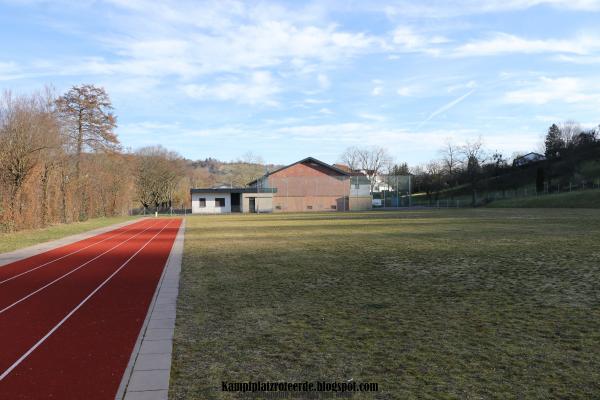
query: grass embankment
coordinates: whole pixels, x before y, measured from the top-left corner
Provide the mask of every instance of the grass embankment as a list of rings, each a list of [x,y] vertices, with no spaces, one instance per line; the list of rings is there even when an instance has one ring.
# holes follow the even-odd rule
[[[600,190],[583,190],[585,191],[570,192],[529,197],[517,198],[493,201],[487,205],[487,207],[500,208],[600,208]]]
[[[67,236],[84,232],[98,228],[118,223],[136,217],[122,216],[117,217],[101,218],[91,219],[87,221],[68,224],[60,224],[41,229],[20,231],[12,233],[0,233],[0,253],[6,252],[61,238]]]
[[[600,213],[596,210],[501,210],[479,209],[391,212],[188,217],[175,337],[170,399],[227,399],[243,397],[221,392],[221,381],[336,381],[379,382],[380,392],[375,395],[354,395],[353,399],[480,398],[595,398],[600,391]]]

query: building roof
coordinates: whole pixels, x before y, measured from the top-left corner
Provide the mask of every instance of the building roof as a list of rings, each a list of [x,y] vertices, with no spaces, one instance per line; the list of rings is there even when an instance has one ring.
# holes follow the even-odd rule
[[[314,163],[323,167],[331,170],[341,175],[350,176],[351,174],[335,166],[333,166],[312,157],[307,157],[303,159],[283,167],[277,169],[273,171],[269,172],[261,177],[248,183],[248,185],[254,184],[259,180],[266,177],[293,166],[299,164],[306,163],[311,162],[309,163]]]
[[[224,188],[190,188],[190,194],[199,193],[276,193],[278,189],[274,188],[260,188],[234,187]]]

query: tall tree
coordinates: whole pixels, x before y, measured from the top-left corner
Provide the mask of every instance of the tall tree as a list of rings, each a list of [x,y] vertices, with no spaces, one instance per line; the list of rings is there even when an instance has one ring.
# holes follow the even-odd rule
[[[466,172],[471,189],[472,199],[472,206],[476,206],[476,193],[481,171],[481,165],[486,159],[486,153],[484,148],[482,139],[480,138],[474,141],[467,141],[460,149],[466,164]]]
[[[69,149],[75,156],[75,166],[74,177],[78,186],[79,198],[80,219],[87,219],[86,208],[86,199],[81,178],[81,167],[82,157],[85,151],[101,152],[118,150],[119,142],[114,131],[117,125],[110,98],[104,89],[87,84],[79,86],[74,86],[66,93],[57,99],[56,104],[59,112],[65,124]]]
[[[550,159],[558,158],[561,154],[565,147],[565,143],[562,137],[560,128],[556,124],[552,124],[549,128],[545,140],[545,156]]]

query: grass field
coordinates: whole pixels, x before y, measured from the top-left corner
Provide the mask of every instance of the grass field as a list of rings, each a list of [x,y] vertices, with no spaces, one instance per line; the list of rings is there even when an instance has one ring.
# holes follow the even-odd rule
[[[555,194],[508,199],[494,201],[488,204],[488,207],[499,208],[600,208],[600,190],[586,190],[582,191],[578,191]]]
[[[55,225],[47,228],[34,230],[28,230],[11,233],[0,233],[0,253],[2,253],[57,239],[71,235],[118,223],[134,217],[123,216],[123,217],[97,218],[82,222]]]
[[[337,381],[378,382],[379,393],[352,397],[384,399],[597,398],[600,394],[600,212],[596,210],[477,209],[471,210],[269,215],[240,215],[188,217],[175,337],[170,399],[213,399],[242,398],[221,391],[221,381],[275,380],[280,381]]]

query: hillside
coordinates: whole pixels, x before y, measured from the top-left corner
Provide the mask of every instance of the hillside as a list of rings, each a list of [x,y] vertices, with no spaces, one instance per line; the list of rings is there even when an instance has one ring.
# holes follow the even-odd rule
[[[600,190],[584,190],[586,191],[569,192],[556,194],[508,199],[493,201],[487,205],[487,207],[498,208],[600,208]]]

